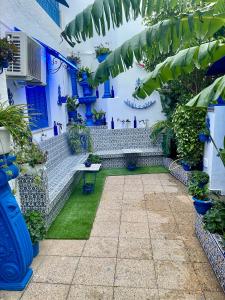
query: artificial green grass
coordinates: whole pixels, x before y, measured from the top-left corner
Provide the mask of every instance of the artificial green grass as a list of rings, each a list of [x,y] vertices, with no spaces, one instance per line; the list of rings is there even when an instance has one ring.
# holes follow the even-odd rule
[[[138,169],[134,171],[130,171],[125,168],[120,168],[104,169],[100,171],[97,175],[95,189],[94,193],[85,196],[82,192],[82,178],[79,183],[79,184],[75,186],[73,191],[69,199],[49,229],[47,233],[47,239],[89,239],[90,234],[95,217],[98,206],[100,201],[106,177],[108,176],[131,175],[141,174],[164,173],[168,173],[168,170],[163,167],[159,166],[155,166],[151,167],[143,167]]]

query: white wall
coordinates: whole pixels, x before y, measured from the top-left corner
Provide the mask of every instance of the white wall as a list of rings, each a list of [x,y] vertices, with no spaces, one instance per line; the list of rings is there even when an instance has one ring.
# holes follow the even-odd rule
[[[149,124],[151,125],[155,122],[164,118],[164,114],[161,113],[161,104],[158,95],[154,94],[152,97],[158,101],[150,108],[141,110],[128,108],[128,106],[124,104],[124,100],[132,100],[132,94],[135,88],[137,79],[139,78],[143,79],[147,75],[146,71],[137,66],[135,62],[133,68],[123,73],[111,80],[111,84],[114,87],[116,99],[99,99],[93,107],[106,111],[106,116],[109,127],[110,125],[111,117],[114,117],[116,127],[120,127],[120,123],[117,124],[116,119],[128,119],[133,120],[135,115],[138,120],[146,119],[150,120]],[[136,34],[144,30],[141,17],[136,20],[128,23],[124,22],[123,26],[114,30],[112,29],[107,33],[105,37],[99,37],[96,33],[93,38],[89,39],[85,42],[75,45],[74,50],[73,48],[74,53],[79,53],[82,61],[82,65],[90,67],[94,72],[98,65],[97,59],[95,57],[94,47],[106,42],[109,43],[110,48],[113,49],[120,46],[123,42],[132,37]],[[85,7],[93,2],[93,0],[77,1],[69,0],[70,9],[63,8],[65,24],[73,19],[77,13],[81,12]],[[100,97],[104,94],[103,85],[100,85],[99,90]]]
[[[220,190],[225,196],[225,168],[221,160],[217,155],[217,152],[212,142],[205,144],[204,163],[204,169],[210,176],[210,190]],[[225,106],[215,106],[214,109],[209,109],[208,116],[210,120],[210,131],[213,138],[218,148],[223,148],[223,142],[225,134],[225,128],[224,124],[225,116]]]

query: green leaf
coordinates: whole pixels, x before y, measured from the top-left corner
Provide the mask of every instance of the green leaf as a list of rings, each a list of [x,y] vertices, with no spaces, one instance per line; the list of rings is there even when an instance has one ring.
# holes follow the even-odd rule
[[[214,81],[211,85],[204,89],[197,95],[193,98],[187,103],[187,106],[208,107],[209,103],[212,102],[216,101],[220,96],[223,98],[225,98],[225,76],[222,76]]]
[[[188,16],[181,18],[174,18],[169,20],[165,20],[154,25],[143,31],[124,43],[110,54],[104,62],[100,64],[95,74],[95,83],[102,83],[107,80],[109,76],[115,77],[120,73],[132,67],[135,60],[140,61],[143,57],[144,53],[147,47],[149,55],[151,54],[153,60],[157,59],[160,55],[169,53],[172,46],[172,51],[175,52],[179,49],[189,47],[193,42],[201,36],[206,40],[207,40],[225,24],[225,14],[214,16],[208,16],[208,13],[200,18],[198,13],[191,16],[191,22]],[[208,44],[202,47],[209,47]],[[201,59],[201,52],[200,57]]]
[[[169,57],[162,63],[157,65],[154,71],[149,73],[143,84],[135,91],[134,95],[135,97],[144,98],[152,93],[154,90],[159,88],[168,81],[177,79],[180,75],[187,74],[191,73],[194,69],[205,69],[212,63],[213,63],[221,58],[225,55],[225,45],[219,41],[215,41],[206,43],[199,46],[193,47],[179,51],[176,55]],[[215,90],[215,94],[213,97],[217,97],[217,99],[220,92]],[[205,94],[207,91],[205,88]]]
[[[160,0],[95,0],[93,4],[89,5],[70,22],[66,27],[62,33],[62,35],[71,46],[75,46],[75,43],[80,43],[81,39],[85,40],[89,38],[93,37],[93,25],[98,35],[106,35],[106,26],[108,30],[112,27],[120,27],[123,23],[124,16],[127,22],[131,19],[135,19],[139,16],[145,17],[150,16],[154,13],[159,13],[163,9],[169,7],[172,9],[177,5],[176,1]],[[188,4],[186,0],[180,0],[179,3],[180,7],[188,7]],[[200,4],[200,0],[193,0],[193,3]],[[208,0],[202,2],[207,4],[213,2]],[[223,7],[221,4],[218,8],[219,11],[221,11]],[[205,10],[209,9],[206,6]]]

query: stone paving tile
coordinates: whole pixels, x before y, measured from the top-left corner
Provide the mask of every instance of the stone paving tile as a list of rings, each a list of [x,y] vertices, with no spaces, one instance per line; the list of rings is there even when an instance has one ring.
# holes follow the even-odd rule
[[[100,203],[99,208],[99,209],[110,210],[120,210],[122,206],[122,202],[113,201],[113,200],[111,201],[104,201]]]
[[[59,284],[55,284],[37,283],[31,283],[29,285],[21,299],[22,300],[59,300],[66,299],[70,287],[69,285]]]
[[[142,180],[149,179],[154,179],[152,180],[156,179],[154,180],[160,180],[160,174],[142,174],[141,176]]]
[[[125,183],[124,187],[124,191],[127,192],[134,192],[143,191],[143,186],[139,184],[127,184]]]
[[[119,287],[115,287],[114,290],[114,300],[158,300],[159,298],[157,289],[153,289],[135,288],[129,288]]]
[[[123,191],[124,187],[124,185],[115,184],[107,183],[106,184],[104,188],[104,193],[106,192],[107,194],[110,190],[112,192],[116,191],[117,195],[118,194]]]
[[[202,248],[198,239],[193,237],[192,238],[188,237],[187,238],[183,238],[184,243],[186,247],[187,251],[188,254],[191,262],[208,262],[207,256]]]
[[[183,225],[190,225],[191,222],[194,223],[195,215],[195,213],[193,212],[177,212],[173,211],[175,220],[176,220],[176,223]]]
[[[39,267],[44,260],[45,258],[45,256],[39,255],[36,257],[35,257],[32,263],[32,268],[33,272],[36,272]]]
[[[142,181],[143,185],[152,185],[150,186],[155,185],[161,185],[161,183],[160,179],[150,178],[144,178],[146,177],[142,178]]]
[[[178,228],[180,233],[182,236],[188,238],[186,237],[193,238],[191,237],[196,237],[195,231],[194,224],[184,225],[182,224],[178,224]]]
[[[148,184],[144,184],[144,192],[147,193],[149,192],[162,193],[164,192],[164,189],[162,185],[160,184],[150,184],[152,185]]]
[[[194,213],[194,211],[193,204],[191,203],[186,195],[176,195],[173,199],[169,198],[169,203],[173,211],[178,213],[182,212],[187,212]]]
[[[155,261],[155,265],[156,273],[158,288],[161,289],[167,289],[189,291],[201,291],[201,286],[196,275],[193,267],[191,263],[176,261]]]
[[[79,262],[78,267],[73,280],[73,284],[79,285],[80,284],[84,285],[103,286],[113,286],[114,280],[115,271],[116,259],[112,258],[99,258],[81,257],[80,261]]]
[[[166,290],[159,290],[159,296],[160,300],[205,300],[204,295],[202,292],[197,292],[199,291],[193,292],[184,291]]]
[[[144,195],[143,191],[136,191],[128,192],[130,191],[125,191],[123,195],[123,201],[126,200],[128,201],[128,203],[133,200],[135,200],[139,201],[144,200]]]
[[[120,228],[120,237],[123,238],[150,238],[148,225],[147,223],[134,223],[122,222]]]
[[[153,224],[149,223],[150,233],[151,240],[152,239],[169,239],[171,240],[182,239],[182,237],[179,231],[179,227],[175,224],[177,223],[155,223]]]
[[[196,273],[200,282],[201,286],[204,291],[222,291],[222,290],[216,278],[212,269],[211,268],[209,263],[208,262],[206,263],[194,263],[193,265]]]
[[[144,260],[124,259],[118,259],[117,262],[115,281],[115,286],[130,287],[156,288],[157,288],[153,261],[149,260]]]
[[[49,255],[54,256],[54,255],[61,256],[81,256],[85,243],[85,241],[79,240],[49,240],[52,241],[51,247],[50,247],[46,250],[45,255]],[[42,243],[41,246],[42,248]]]
[[[70,284],[72,281],[72,279],[78,263],[78,258],[76,257],[72,257],[50,256],[46,256],[44,260],[39,267],[34,275],[32,279],[33,282],[39,282],[60,284]]]
[[[147,223],[148,221],[147,214],[145,210],[131,209],[133,210],[122,209],[121,222],[128,222]]]
[[[106,179],[106,183],[111,182],[109,183],[118,184],[123,184],[125,179],[125,177],[123,176],[108,176]]]
[[[21,294],[22,296],[23,292],[11,291],[6,291],[0,290],[0,300],[17,300],[21,299]]]
[[[158,199],[146,200],[146,209],[150,211],[171,211],[171,209],[168,201],[163,199]]]
[[[83,256],[92,257],[108,257],[108,258],[112,257],[116,257],[117,255],[118,238],[113,238],[95,237],[91,237],[86,243],[83,254]]]
[[[107,222],[96,222],[98,223],[94,223],[94,225],[92,229],[91,236],[92,237],[115,237],[117,238],[119,234],[119,229],[120,225],[119,223]]]
[[[121,212],[121,210],[109,210],[100,208],[98,211],[98,212],[95,219],[95,223],[102,222],[111,222],[116,223],[120,222]]]
[[[153,257],[154,260],[160,260],[165,261],[163,260],[180,261],[189,261],[189,257],[186,250],[184,242],[181,240],[158,240],[152,239],[151,241],[152,245]]]
[[[118,254],[118,258],[137,259],[143,259],[145,260],[152,259],[152,252],[151,248],[150,239],[137,239],[131,238],[133,239],[120,238],[119,243]]]
[[[67,300],[112,300],[113,298],[113,288],[111,287],[91,286],[77,286],[73,285],[70,290]]]
[[[223,292],[204,292],[205,298],[207,300],[224,300],[225,298],[225,296]]]
[[[129,177],[125,177],[125,179],[124,183],[127,185],[128,184],[132,184],[137,186],[138,185],[142,185],[142,178],[141,177],[134,179]]]
[[[175,219],[171,211],[151,211],[149,210],[147,211],[148,221],[151,224],[159,223],[157,224],[170,223],[175,223]]]

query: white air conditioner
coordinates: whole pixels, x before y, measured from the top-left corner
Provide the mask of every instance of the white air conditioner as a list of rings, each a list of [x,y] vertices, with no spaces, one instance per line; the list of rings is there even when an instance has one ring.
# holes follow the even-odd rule
[[[15,32],[6,32],[7,38],[17,47],[18,51],[15,56],[15,61],[10,63],[6,73],[7,78],[17,80],[21,82],[26,82],[31,85],[46,85],[46,52],[45,48],[36,41],[25,34],[24,32],[17,31]]]

